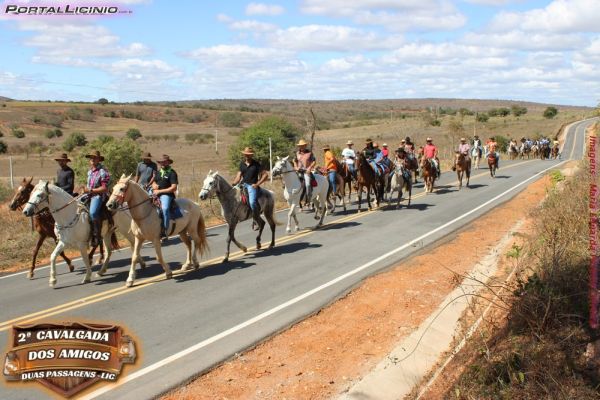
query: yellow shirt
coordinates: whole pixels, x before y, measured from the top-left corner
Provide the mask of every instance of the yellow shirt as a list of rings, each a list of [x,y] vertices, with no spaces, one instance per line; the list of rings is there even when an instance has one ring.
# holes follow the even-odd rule
[[[331,171],[332,170],[337,171],[337,163],[334,161],[336,160],[334,154],[329,150],[325,152],[324,157],[325,166],[327,171]]]

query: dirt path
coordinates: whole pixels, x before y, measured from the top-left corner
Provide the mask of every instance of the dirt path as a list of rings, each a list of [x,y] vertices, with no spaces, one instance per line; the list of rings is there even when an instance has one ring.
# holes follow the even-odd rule
[[[346,296],[312,316],[239,356],[206,373],[187,385],[163,396],[162,400],[197,399],[321,399],[333,397],[345,391],[356,381],[367,373],[405,337],[417,328],[459,282],[457,274],[466,274],[527,211],[544,197],[550,179],[545,177],[508,202],[489,213],[455,235],[450,235],[448,241],[385,272],[370,278]]]

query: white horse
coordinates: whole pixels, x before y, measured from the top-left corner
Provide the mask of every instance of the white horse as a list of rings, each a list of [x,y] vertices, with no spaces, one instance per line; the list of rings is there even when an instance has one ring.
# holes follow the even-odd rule
[[[134,284],[135,276],[135,263],[141,258],[140,252],[143,241],[148,240],[152,242],[159,262],[163,268],[167,279],[172,278],[172,272],[163,259],[160,239],[161,227],[162,222],[159,216],[157,208],[152,204],[152,198],[142,186],[131,180],[131,176],[122,175],[120,179],[115,185],[106,206],[111,210],[118,209],[124,203],[128,203],[126,208],[132,215],[131,230],[135,238],[129,275],[125,286],[130,287]],[[185,271],[191,267],[195,269],[199,268],[199,263],[196,254],[199,250],[201,257],[208,248],[208,244],[206,240],[206,229],[199,205],[187,199],[181,198],[175,200],[183,215],[182,217],[172,221],[168,230],[169,234],[178,234],[188,250],[186,262],[182,265],[181,270]],[[195,246],[192,250],[192,240]]]
[[[272,172],[273,176],[281,175],[284,185],[284,197],[290,207],[288,214],[288,222],[286,230],[290,234],[292,230],[292,219],[294,220],[296,232],[299,230],[299,224],[296,215],[297,209],[300,208],[299,203],[302,192],[302,184],[297,174],[289,160],[289,156],[282,158],[277,157],[277,161]],[[327,213],[328,200],[327,195],[329,188],[329,183],[327,178],[319,174],[315,174],[315,178],[317,182],[317,186],[313,188],[311,201],[315,207],[315,219],[320,220],[316,227],[322,226],[325,214]],[[319,218],[319,211],[321,214]]]
[[[476,169],[479,169],[481,159],[482,151],[481,145],[476,142],[471,150],[471,157],[476,167]]]
[[[228,225],[227,246],[226,252],[223,262],[227,262],[229,258],[231,240],[245,253],[248,248],[236,240],[235,235],[235,229],[238,223],[252,217],[251,208],[242,203],[240,193],[241,189],[237,186],[231,186],[217,171],[213,172],[210,170],[205,179],[202,189],[198,195],[201,200],[205,200],[215,195],[218,197],[222,207],[222,214]],[[258,203],[262,212],[266,218],[271,230],[272,234],[271,242],[268,249],[274,248],[275,242],[275,227],[279,224],[274,218],[275,203],[274,192],[262,188],[258,198]],[[260,216],[256,222],[258,225],[258,233],[256,237],[256,248],[261,249],[261,236],[266,222]]]
[[[67,247],[78,249],[86,267],[86,274],[82,283],[87,283],[91,281],[91,264],[87,254],[91,231],[89,220],[89,212],[78,200],[60,188],[46,181],[40,180],[33,190],[23,212],[27,216],[32,216],[38,208],[48,207],[55,220],[55,231],[58,241],[50,259],[50,276],[49,283],[52,288],[56,285],[56,257]],[[114,219],[115,227],[109,229],[107,224],[103,224],[102,237],[107,252],[101,268],[96,275],[101,276],[106,270],[113,248],[111,240],[116,228],[125,235],[128,239],[132,239],[129,229],[131,218],[123,217]],[[144,266],[143,261],[139,263]]]
[[[395,168],[391,178],[389,187],[388,196],[388,206],[391,205],[392,195],[394,192],[398,192],[398,196],[396,206],[397,210],[400,206],[400,204],[402,197],[403,189],[406,189],[409,195],[408,200],[408,206],[410,206],[411,201],[412,185],[412,181],[409,169],[409,179],[405,179],[404,174],[405,169],[401,162],[395,162]]]

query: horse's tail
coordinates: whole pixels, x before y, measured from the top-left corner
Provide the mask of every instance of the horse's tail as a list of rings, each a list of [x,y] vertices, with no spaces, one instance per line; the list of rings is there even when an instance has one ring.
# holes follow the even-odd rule
[[[111,235],[111,246],[112,250],[116,250],[120,248],[120,247],[116,233],[116,232],[113,231]]]
[[[200,212],[197,224],[198,243],[196,245],[196,250],[200,252],[201,257],[204,253],[209,251],[209,247],[207,239],[206,226],[203,217]]]

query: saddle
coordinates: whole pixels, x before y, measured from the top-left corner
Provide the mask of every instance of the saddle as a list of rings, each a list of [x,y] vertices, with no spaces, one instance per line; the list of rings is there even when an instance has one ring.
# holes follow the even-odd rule
[[[378,161],[374,160],[369,161],[369,163],[374,170],[377,176],[382,176],[390,173],[391,171],[391,163],[389,159],[385,158],[382,159]]]
[[[177,204],[176,201],[172,201],[170,205],[169,212],[171,220],[175,220],[183,217],[181,210]],[[156,209],[158,214],[162,221],[163,218],[162,211],[162,204],[159,196],[152,195],[152,203]]]
[[[107,207],[108,198],[106,195],[102,202],[100,210],[100,220],[103,222],[108,221],[110,227],[114,226],[113,214]],[[89,210],[91,200],[91,196],[87,195],[83,195],[79,200],[79,204],[83,205],[88,212],[88,220],[91,226],[92,222]]]
[[[298,176],[302,184],[302,187],[304,187],[305,177],[305,171],[298,171]],[[316,178],[315,179],[314,174],[311,173],[311,181],[310,183],[311,187],[317,187],[318,185]]]

